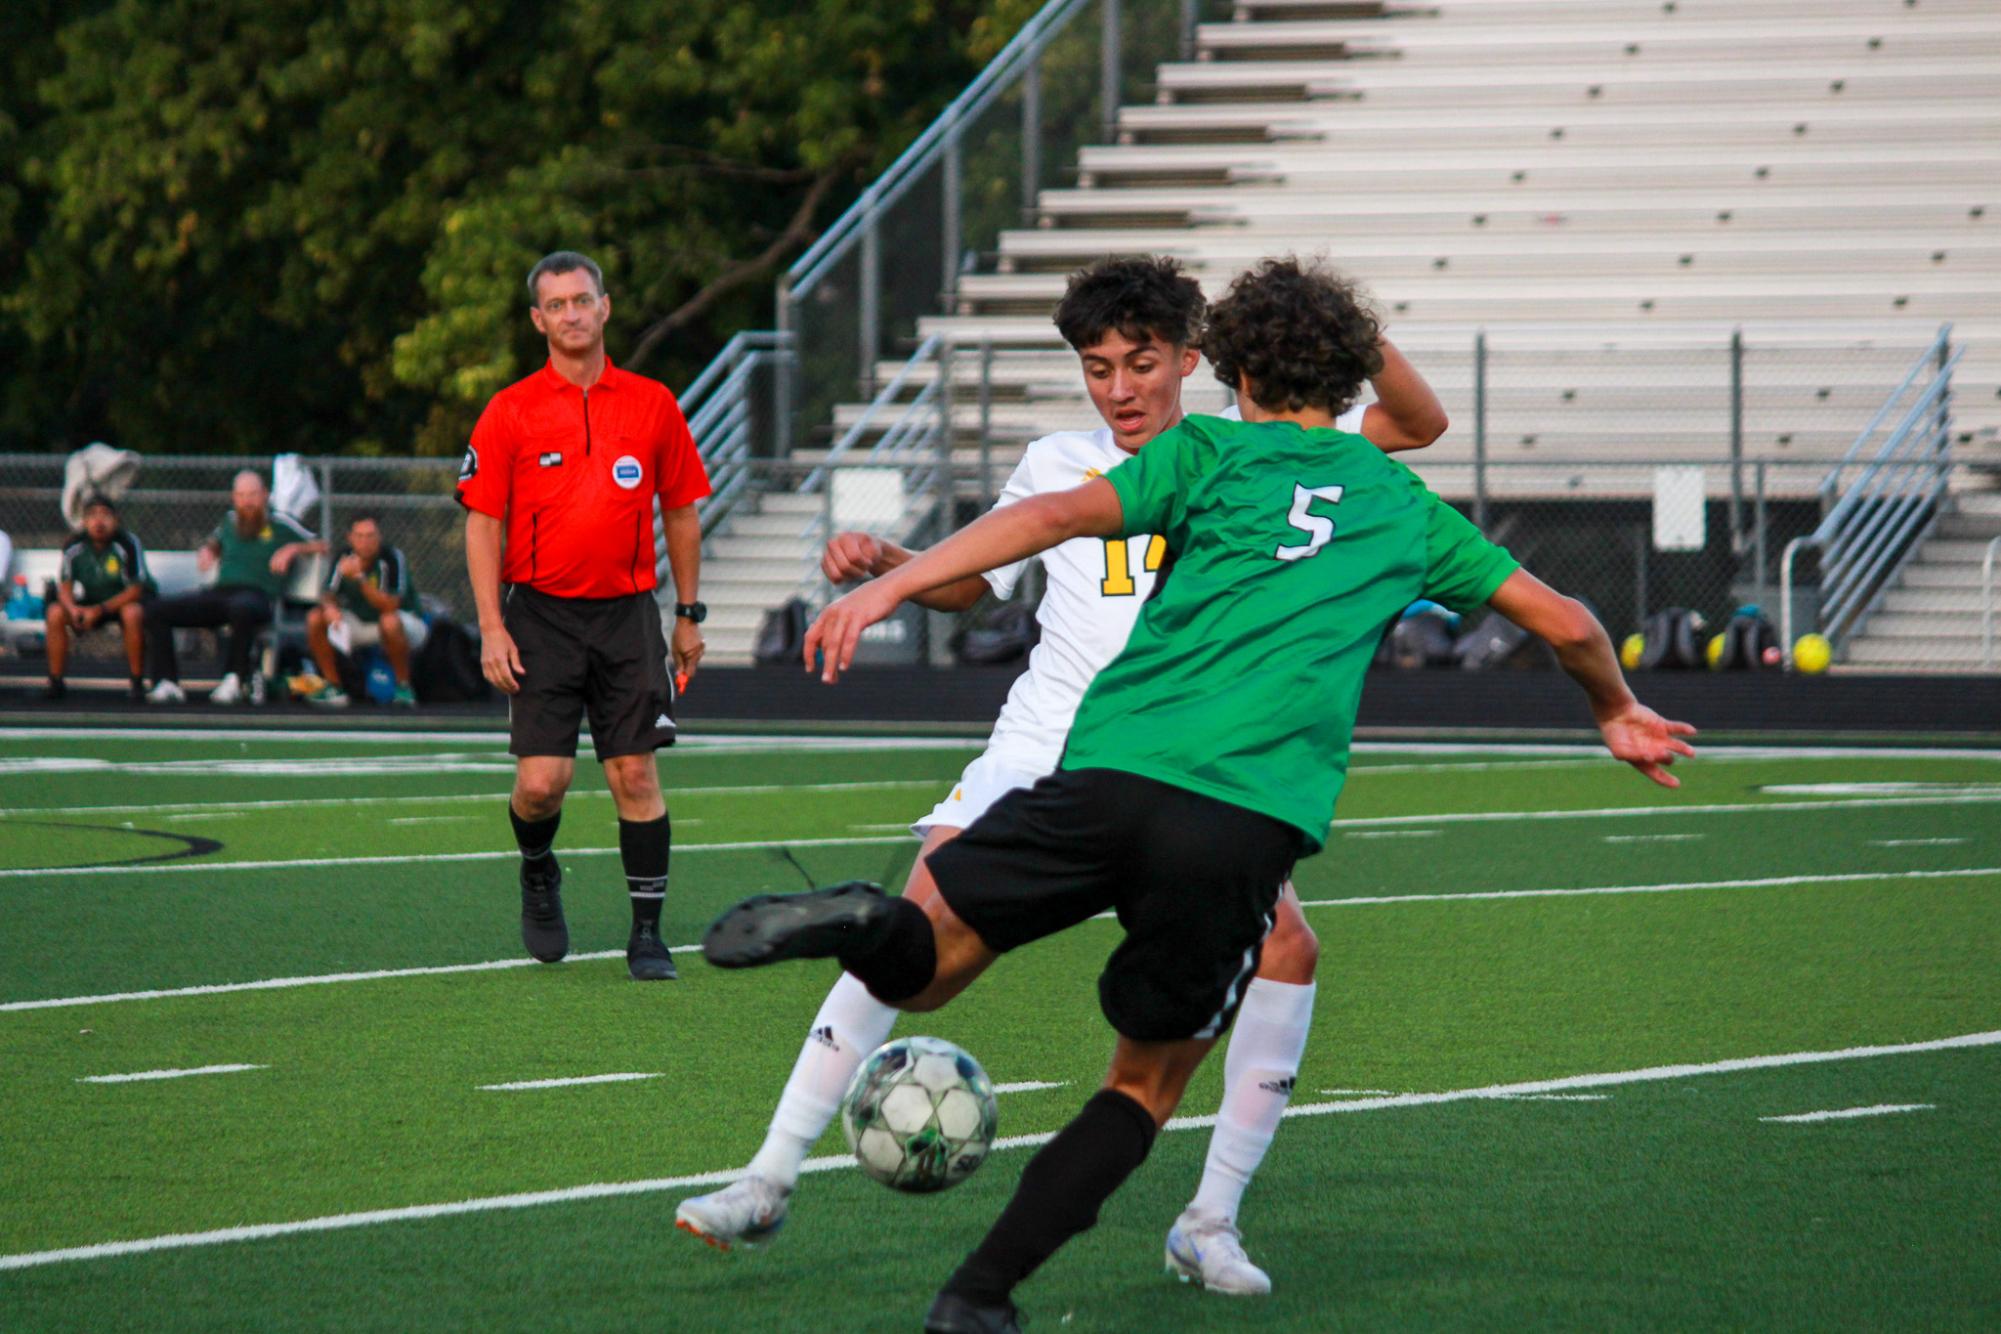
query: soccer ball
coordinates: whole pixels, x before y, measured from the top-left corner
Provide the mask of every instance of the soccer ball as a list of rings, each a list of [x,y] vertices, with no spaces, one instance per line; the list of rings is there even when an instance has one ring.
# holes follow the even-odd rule
[[[1800,673],[1815,674],[1826,671],[1833,657],[1831,642],[1819,633],[1810,633],[1799,637],[1794,647],[1794,666]]]
[[[991,1081],[975,1059],[954,1044],[939,1038],[918,1036],[891,1041],[871,1054],[858,1070],[842,1101],[842,1123],[848,1143],[865,1173],[892,1188],[911,1193],[937,1192],[958,1183],[975,1171],[991,1148],[996,1133],[997,1107]]]

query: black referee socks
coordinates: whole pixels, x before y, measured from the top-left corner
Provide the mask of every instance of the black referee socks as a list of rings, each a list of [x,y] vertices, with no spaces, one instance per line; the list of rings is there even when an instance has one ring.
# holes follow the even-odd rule
[[[629,892],[634,925],[657,929],[666,893],[671,849],[671,828],[669,816],[664,813],[656,819],[647,821],[619,821],[620,852]]]
[[[534,870],[542,870],[553,860],[552,849],[561,817],[561,811],[542,820],[528,821],[517,812],[509,802],[510,818],[522,857]]]
[[[981,1305],[997,1305],[1069,1239],[1095,1225],[1100,1207],[1147,1157],[1158,1129],[1151,1113],[1126,1094],[1106,1088],[1089,1099],[1076,1117],[1030,1160],[1006,1209],[974,1252],[950,1278],[943,1289]]]

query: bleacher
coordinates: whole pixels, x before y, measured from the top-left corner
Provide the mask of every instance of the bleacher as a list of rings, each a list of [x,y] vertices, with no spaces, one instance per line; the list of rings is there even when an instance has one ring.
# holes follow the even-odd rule
[[[1159,68],[1156,104],[1120,108],[1115,141],[1081,149],[1074,186],[1042,191],[1032,226],[1004,232],[987,262],[959,279],[954,305],[918,323],[963,352],[992,349],[985,413],[967,386],[971,356],[956,358],[952,445],[962,467],[981,447],[1002,468],[1034,434],[1098,423],[1048,317],[1069,270],[1107,253],[1158,252],[1181,256],[1213,296],[1246,264],[1273,253],[1323,254],[1373,291],[1395,338],[1438,389],[1456,428],[1413,462],[1447,493],[1469,484],[1475,332],[1485,331],[1487,458],[1518,465],[1507,484],[1535,488],[1538,461],[1728,460],[1728,344],[1736,330],[1761,360],[1744,382],[1741,451],[1776,465],[1771,486],[1806,495],[1820,475],[1805,465],[1834,460],[1943,322],[1968,349],[1953,382],[1963,477],[1984,486],[2001,448],[2001,8],[1975,0],[1447,0],[1418,4],[1307,0],[1240,0],[1232,21],[1200,26],[1194,59]],[[711,602],[803,586],[804,553],[774,554],[774,543],[813,511],[802,504],[783,520],[734,519],[712,543]],[[741,659],[755,613],[715,627],[712,652]],[[876,384],[905,371],[906,397],[923,391],[939,367],[883,360]],[[1191,384],[1191,408],[1223,401],[1204,371]],[[833,411],[835,437],[865,417],[855,402]],[[879,411],[863,436],[895,421]]]

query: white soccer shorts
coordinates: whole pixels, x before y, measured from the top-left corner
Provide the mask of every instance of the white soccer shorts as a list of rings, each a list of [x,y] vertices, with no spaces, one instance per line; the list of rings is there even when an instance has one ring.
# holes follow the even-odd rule
[[[1046,775],[1047,770],[1027,767],[989,751],[983,753],[968,765],[950,793],[925,816],[911,826],[912,833],[920,838],[926,837],[932,828],[940,826],[964,830],[1007,792],[1030,786]]]

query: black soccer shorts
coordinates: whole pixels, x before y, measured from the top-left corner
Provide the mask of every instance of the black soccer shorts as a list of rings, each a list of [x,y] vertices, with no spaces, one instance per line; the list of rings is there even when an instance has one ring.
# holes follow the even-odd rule
[[[650,753],[675,742],[674,688],[659,608],[651,592],[603,599],[557,597],[517,584],[506,593],[502,615],[524,666],[519,692],[510,699],[510,753],[516,756],[575,756],[582,717],[588,714],[594,751],[599,762],[623,755]]]
[[[1300,831],[1267,815],[1148,778],[1109,769],[1058,770],[1029,788],[1011,791],[955,839],[931,853],[926,862],[948,906],[994,951],[1000,954],[1113,910],[1126,933],[1099,978],[1100,1007],[1116,1031],[1135,1040],[1159,1041],[1217,1037],[1227,1030],[1255,971],[1283,883],[1303,847]]]

